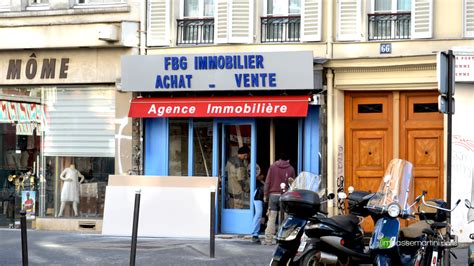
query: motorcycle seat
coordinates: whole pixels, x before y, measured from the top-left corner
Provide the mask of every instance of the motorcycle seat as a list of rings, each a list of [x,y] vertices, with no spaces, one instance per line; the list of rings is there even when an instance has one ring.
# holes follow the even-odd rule
[[[435,230],[441,229],[447,227],[447,223],[437,222],[433,222],[435,223],[431,224],[431,228]]]
[[[431,228],[429,224],[425,221],[420,221],[413,224],[411,224],[407,227],[403,228],[400,229],[400,234],[402,237],[409,238],[417,238],[422,236],[424,228],[425,229],[429,229]]]
[[[325,223],[349,232],[357,232],[358,230],[359,219],[357,216],[349,214],[350,215],[340,215],[334,216],[323,221]]]

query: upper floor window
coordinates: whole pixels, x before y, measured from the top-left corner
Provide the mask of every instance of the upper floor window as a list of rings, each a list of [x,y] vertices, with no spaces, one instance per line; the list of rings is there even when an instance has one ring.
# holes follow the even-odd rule
[[[409,39],[411,36],[411,0],[375,0],[373,8],[374,13],[368,15],[369,27],[369,40],[405,39]]]
[[[30,0],[29,3],[30,5],[43,4],[48,4],[49,2],[49,0]]]
[[[49,0],[29,0],[28,3],[27,10],[42,10],[49,9]]]
[[[209,44],[214,42],[214,0],[183,0],[182,19],[178,19],[177,23],[178,27],[177,32],[177,44]]]
[[[125,0],[76,0],[77,2],[77,4],[88,4],[92,5],[99,4],[113,4],[124,3],[127,1]]]
[[[300,38],[301,8],[301,0],[266,0],[266,17],[261,17],[261,35],[261,42],[299,42]]]

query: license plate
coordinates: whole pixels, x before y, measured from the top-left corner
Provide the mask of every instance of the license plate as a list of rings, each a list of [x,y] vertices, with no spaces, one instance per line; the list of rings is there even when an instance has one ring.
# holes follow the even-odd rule
[[[304,234],[303,235],[301,238],[301,242],[298,248],[297,252],[303,252],[306,246],[308,237]]]

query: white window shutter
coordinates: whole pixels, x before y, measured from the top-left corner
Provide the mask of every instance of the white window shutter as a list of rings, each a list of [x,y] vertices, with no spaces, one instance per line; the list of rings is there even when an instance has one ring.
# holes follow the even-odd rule
[[[337,0],[337,40],[344,41],[355,41],[361,39],[361,0]]]
[[[229,19],[228,21],[229,25],[229,43],[253,43],[253,32],[254,24],[253,22],[254,18],[253,14],[254,10],[254,0],[229,0],[229,13],[228,11]]]
[[[322,5],[322,0],[301,0],[301,41],[305,42],[308,41],[321,41],[321,37]]]
[[[216,0],[215,7],[215,13],[214,11],[215,18],[215,30],[214,28],[215,43],[227,43],[228,41],[228,17],[229,19],[228,12],[229,8],[228,7],[228,1],[226,0]]]
[[[411,33],[412,39],[425,38],[432,38],[433,18],[433,0],[412,0]]]
[[[463,7],[463,36],[466,37],[471,38],[469,37],[474,37],[474,0],[464,0]]]
[[[170,46],[170,17],[171,13],[170,8],[170,0],[148,0],[148,15],[147,46]]]

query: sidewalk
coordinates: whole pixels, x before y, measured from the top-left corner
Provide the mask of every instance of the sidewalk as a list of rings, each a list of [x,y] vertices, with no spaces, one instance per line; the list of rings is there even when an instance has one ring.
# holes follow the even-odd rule
[[[225,236],[218,236],[215,243],[215,258],[209,258],[209,239],[150,238],[139,238],[137,242],[136,265],[269,265],[275,246],[267,246],[251,243],[250,239],[236,238]],[[29,265],[129,265],[131,241],[130,237],[115,237],[96,234],[86,234],[76,233],[28,230],[28,243]],[[22,265],[20,229],[0,229],[0,265]]]

